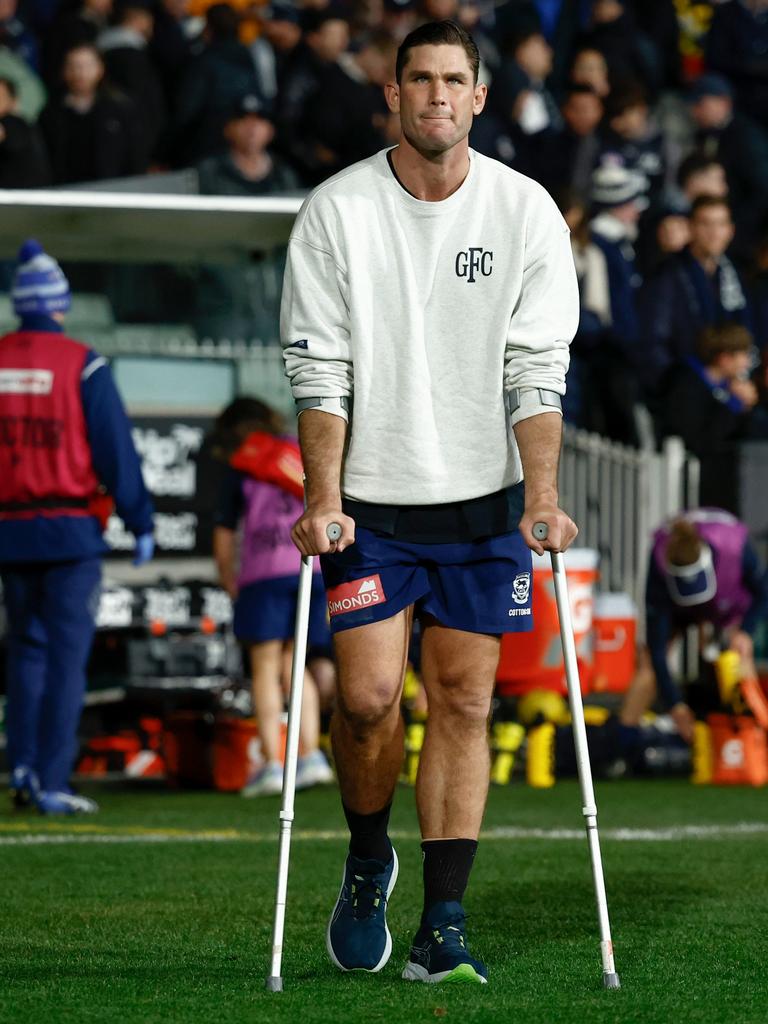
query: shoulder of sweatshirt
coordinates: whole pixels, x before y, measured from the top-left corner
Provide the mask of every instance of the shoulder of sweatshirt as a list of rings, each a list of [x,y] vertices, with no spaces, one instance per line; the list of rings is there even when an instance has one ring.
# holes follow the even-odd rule
[[[489,156],[471,151],[472,158],[476,163],[476,169],[492,190],[491,194],[498,196],[501,189],[510,193],[518,200],[522,200],[531,213],[540,216],[566,233],[570,233],[567,225],[554,200],[545,187],[535,180]]]
[[[326,180],[312,190],[303,203],[296,218],[291,237],[314,241],[314,237],[325,225],[326,231],[329,226],[327,222],[329,216],[334,217],[339,202],[351,199],[360,195],[370,196],[372,191],[371,187],[377,176],[381,175],[387,163],[381,161],[386,150],[377,153],[344,169]]]
[[[315,188],[305,200],[295,222],[292,237],[322,246],[333,246],[334,222],[345,204],[362,196],[369,198],[375,194],[377,178],[388,184],[391,173],[386,158],[387,149],[381,151],[344,169]],[[569,232],[567,225],[551,196],[541,184],[492,158],[470,149],[475,175],[481,180],[481,194],[500,198],[500,193],[512,196],[518,210],[522,205],[525,219],[535,218],[536,226]]]

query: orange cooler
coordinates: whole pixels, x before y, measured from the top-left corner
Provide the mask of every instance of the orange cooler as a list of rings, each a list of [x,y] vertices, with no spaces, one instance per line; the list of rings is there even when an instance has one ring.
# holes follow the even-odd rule
[[[627,593],[602,593],[595,596],[594,611],[594,659],[592,689],[597,692],[624,692],[632,680],[635,671],[637,622],[637,607]]]
[[[714,758],[713,783],[717,785],[743,785],[762,786],[768,783],[768,743],[765,731],[750,717],[713,714],[706,719],[711,729]]]
[[[502,637],[500,662],[497,674],[498,693],[515,697],[532,689],[548,689],[564,693],[567,689],[550,555],[539,556],[533,554],[533,598],[534,629],[531,633],[507,634]],[[598,553],[591,549],[568,549],[564,557],[582,691],[588,688],[593,668],[593,616],[595,584],[598,578]]]

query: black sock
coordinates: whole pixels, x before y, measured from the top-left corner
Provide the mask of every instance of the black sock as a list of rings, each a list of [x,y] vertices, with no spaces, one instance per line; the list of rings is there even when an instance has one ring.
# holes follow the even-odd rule
[[[429,908],[435,903],[446,901],[462,901],[468,882],[478,844],[476,840],[458,838],[454,839],[428,840],[422,842],[423,861],[424,897],[423,920]]]
[[[390,813],[392,804],[391,800],[385,807],[378,811],[368,814],[360,814],[350,809],[342,802],[344,812],[350,832],[350,841],[349,850],[352,855],[361,859],[375,859],[386,865],[392,858],[392,846],[387,833]]]

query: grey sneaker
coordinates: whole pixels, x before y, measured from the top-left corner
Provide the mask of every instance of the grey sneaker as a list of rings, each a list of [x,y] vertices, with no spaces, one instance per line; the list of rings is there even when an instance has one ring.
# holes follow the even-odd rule
[[[283,774],[283,766],[278,762],[268,762],[252,777],[240,791],[241,795],[245,797],[251,797],[271,795],[278,795],[282,792]]]

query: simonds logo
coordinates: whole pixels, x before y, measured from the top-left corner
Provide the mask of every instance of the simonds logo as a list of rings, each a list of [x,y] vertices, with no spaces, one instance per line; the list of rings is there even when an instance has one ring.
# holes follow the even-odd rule
[[[333,616],[359,610],[386,601],[386,597],[381,583],[380,576],[378,574],[338,586],[327,591],[329,616]]]

